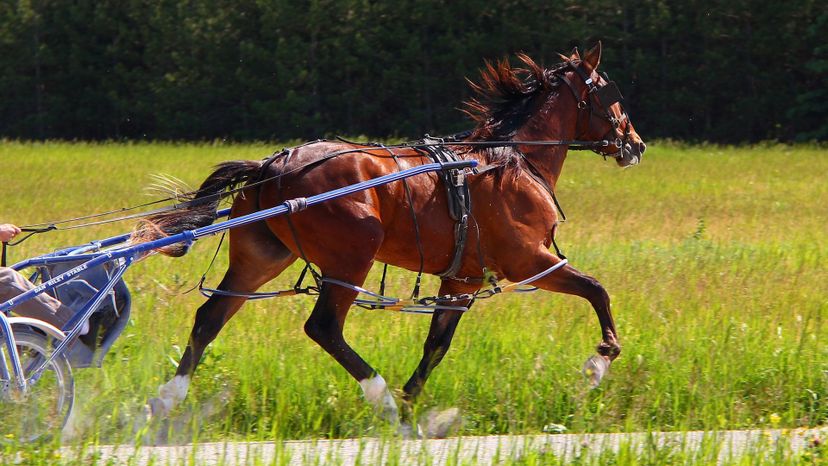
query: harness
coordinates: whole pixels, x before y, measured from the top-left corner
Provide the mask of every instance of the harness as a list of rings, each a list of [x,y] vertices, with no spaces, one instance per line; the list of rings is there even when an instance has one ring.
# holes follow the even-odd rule
[[[451,169],[437,172],[446,189],[448,204],[448,213],[455,222],[454,233],[455,242],[453,258],[448,268],[438,275],[442,278],[454,278],[460,268],[467,238],[469,217],[471,213],[471,198],[465,170],[457,169]],[[417,148],[426,153],[434,162],[443,163],[461,160],[454,151],[443,145],[441,139],[429,137],[427,134],[422,141],[422,146]]]
[[[474,300],[488,298],[503,292],[526,292],[538,289],[528,285],[569,263],[552,236],[552,243],[561,261],[521,282],[500,286],[494,278],[487,273],[478,241],[478,250],[485,277],[455,277],[461,266],[468,237],[468,225],[472,206],[468,183],[468,174],[478,175],[497,168],[496,164],[469,170],[451,169],[437,172],[446,189],[449,216],[455,221],[454,234],[454,253],[449,268],[439,274],[440,278],[470,283],[482,283],[489,277],[491,287],[468,294],[419,298],[420,278],[422,274],[422,246],[419,240],[419,228],[413,211],[418,247],[420,251],[421,265],[412,297],[405,300],[384,296],[387,265],[383,268],[379,294],[355,285],[319,275],[305,258],[306,266],[293,289],[279,292],[242,294],[249,297],[261,298],[301,293],[316,294],[324,282],[350,289],[368,297],[355,299],[354,304],[367,309],[382,309],[405,312],[430,314],[437,310],[451,310],[466,311]],[[603,74],[606,84],[600,87],[578,66],[581,62],[568,62],[570,66],[586,85],[586,96],[562,73],[558,76],[572,92],[578,107],[575,141],[463,141],[469,136],[468,132],[441,138],[426,136],[418,142],[392,146],[374,143],[357,143],[386,149],[396,162],[396,157],[390,149],[407,147],[421,152],[438,164],[461,160],[450,146],[485,147],[495,150],[514,150],[526,166],[528,175],[549,194],[561,216],[561,221],[567,220],[552,186],[546,180],[541,172],[523,152],[518,149],[518,145],[541,146],[566,146],[574,150],[589,149],[604,157],[619,157],[629,139],[631,125],[627,125],[622,137],[617,136],[623,120],[630,119],[623,107],[620,118],[614,118],[609,107],[616,103],[621,104],[622,96],[616,84]],[[596,115],[609,122],[612,128],[602,141],[578,140],[590,129],[581,130],[581,110],[588,110],[588,126]],[[314,277],[317,286],[301,287],[307,271]],[[230,293],[219,290],[200,288],[205,296]],[[597,149],[613,145],[618,149],[614,154],[604,154]],[[323,160],[346,153],[362,151],[358,149],[328,155]],[[266,164],[272,163],[282,153],[274,155]],[[406,184],[406,194],[411,205],[410,193]],[[295,242],[300,245],[299,239],[293,231]],[[468,305],[457,305],[462,301],[469,301]],[[354,142],[338,138],[349,143]]]
[[[572,150],[591,150],[603,156],[619,157],[630,138],[630,124],[621,137],[617,135],[623,121],[630,119],[623,107],[620,118],[613,117],[609,109],[615,103],[621,104],[622,96],[616,84],[604,73],[605,85],[598,87],[592,78],[579,68],[580,61],[570,61],[567,66],[573,69],[586,85],[586,92],[580,91],[562,72],[558,77],[569,87],[578,105],[575,140],[539,141],[507,140],[485,141],[465,141],[469,134],[461,133],[444,138],[436,138],[426,135],[421,141],[388,146],[375,143],[354,143],[388,150],[396,162],[396,157],[391,149],[407,148],[419,151],[435,162],[440,164],[461,160],[450,146],[483,147],[493,150],[514,150],[525,165],[527,174],[550,195],[563,221],[567,220],[554,191],[537,167],[519,150],[517,146],[566,146]],[[407,300],[383,296],[386,271],[384,270],[379,295],[354,285],[321,276],[307,260],[291,221],[290,214],[304,210],[308,205],[298,202],[290,205],[286,219],[306,265],[292,289],[272,292],[244,293],[203,287],[207,270],[197,287],[204,296],[220,295],[258,299],[299,294],[317,294],[322,284],[326,282],[367,294],[371,299],[355,299],[355,305],[371,309],[382,308],[407,312],[431,313],[437,309],[466,311],[470,305],[458,306],[457,301],[473,301],[509,291],[525,292],[536,290],[530,283],[566,265],[568,261],[561,253],[552,234],[552,242],[561,261],[522,282],[501,286],[490,276],[490,287],[471,294],[418,298],[423,255],[416,218],[414,219],[421,264],[412,298]],[[279,184],[282,176],[300,171],[341,155],[363,152],[362,148],[346,149],[330,153],[309,163],[289,170],[285,170],[294,151],[299,147],[321,141],[317,140],[277,152],[263,160],[258,179],[249,181],[243,186],[221,193],[190,200],[198,192],[184,193],[170,198],[112,211],[60,221],[32,225],[28,227],[47,226],[42,229],[29,229],[36,233],[58,229],[69,229],[124,220],[188,207],[213,197],[220,199],[261,184],[273,181]],[[461,266],[468,235],[469,220],[472,206],[467,177],[499,168],[497,164],[471,169],[444,169],[437,173],[446,188],[449,215],[455,221],[454,234],[455,244],[453,257],[448,269],[438,275],[444,279],[482,283],[483,277],[455,277]],[[582,110],[588,111],[588,126],[596,116],[609,122],[612,128],[603,140],[580,140],[590,129],[581,130]],[[177,201],[174,205],[112,219],[61,227],[56,225],[121,213],[170,200]],[[277,161],[281,162],[283,168],[278,175],[266,177],[267,168]],[[614,154],[605,154],[597,150],[613,145],[618,149]],[[479,242],[478,249],[484,274],[488,276]],[[315,285],[303,286],[307,274],[312,277]],[[407,196],[414,215],[409,189],[403,180]],[[594,102],[601,109],[596,112]],[[5,260],[5,242],[2,256]]]

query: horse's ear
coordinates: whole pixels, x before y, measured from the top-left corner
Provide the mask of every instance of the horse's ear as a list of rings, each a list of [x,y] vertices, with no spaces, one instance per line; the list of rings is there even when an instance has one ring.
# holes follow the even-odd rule
[[[567,62],[565,61],[570,61],[570,57],[567,56],[563,54],[559,53],[557,53],[557,54],[562,61]]]
[[[577,46],[572,49],[571,55],[569,58],[570,62],[572,60],[579,60],[581,59]]]
[[[596,45],[587,52],[583,61],[587,68],[591,71],[595,70],[598,66],[600,62],[601,54],[601,43],[599,40]]]

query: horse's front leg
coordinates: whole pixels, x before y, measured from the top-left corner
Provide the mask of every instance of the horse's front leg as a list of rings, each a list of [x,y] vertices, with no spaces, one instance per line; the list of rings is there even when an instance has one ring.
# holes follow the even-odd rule
[[[610,364],[621,353],[621,348],[610,308],[610,298],[603,286],[594,278],[584,274],[567,264],[563,267],[554,271],[531,284],[547,291],[564,293],[579,296],[589,301],[598,316],[602,334],[602,340],[597,347],[597,354],[589,358],[584,365],[583,369],[592,386],[597,386],[608,371]],[[523,264],[520,271],[507,272],[507,278],[512,281],[519,281],[559,263],[561,259],[551,253],[546,249],[532,259],[529,264]]]
[[[344,325],[349,309],[357,294],[354,290],[335,284],[323,283],[318,300],[304,327],[306,334],[332,356],[360,385],[366,400],[373,405],[377,414],[393,426],[399,426],[399,411],[393,396],[384,378],[375,371],[346,341],[343,334]],[[357,279],[350,278],[340,279],[348,283],[355,283],[360,286],[368,269],[367,266]]]
[[[421,392],[432,370],[442,361],[450,346],[457,325],[464,311],[450,310],[436,310],[432,317],[430,328],[423,349],[423,356],[418,366],[404,387],[403,394],[406,421],[415,432],[416,430],[412,414],[412,405],[416,398]],[[456,295],[474,292],[478,287],[474,285],[450,280],[443,280],[439,292],[439,296]],[[466,306],[470,305],[470,300],[464,299],[444,304],[454,306]],[[439,432],[447,429],[436,428],[436,432],[429,432],[430,436],[443,437],[445,432]]]

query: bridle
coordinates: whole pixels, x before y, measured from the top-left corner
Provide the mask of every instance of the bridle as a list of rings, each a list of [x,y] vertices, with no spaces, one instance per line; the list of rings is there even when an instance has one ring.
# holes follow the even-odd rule
[[[581,115],[583,111],[588,111],[587,127],[587,132],[595,116],[609,122],[611,128],[604,139],[613,141],[617,151],[609,155],[594,148],[590,150],[604,156],[619,158],[623,156],[623,149],[629,141],[631,129],[629,117],[622,103],[623,97],[615,82],[610,80],[606,73],[600,73],[606,83],[602,86],[597,86],[595,81],[580,67],[581,61],[572,59],[561,71],[572,69],[584,82],[586,94],[578,89],[566,76],[564,72],[558,76],[572,92],[577,103],[578,113],[576,120],[576,139],[582,138],[583,133],[580,129],[582,120]],[[614,117],[610,111],[610,107],[616,103],[621,107],[621,114],[619,118]],[[617,136],[623,120],[627,121],[622,137]]]

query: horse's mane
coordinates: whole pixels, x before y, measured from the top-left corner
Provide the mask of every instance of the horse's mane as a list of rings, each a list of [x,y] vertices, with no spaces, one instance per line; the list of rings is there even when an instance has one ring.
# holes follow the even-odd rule
[[[463,111],[477,124],[467,140],[474,141],[510,140],[537,110],[538,101],[534,98],[544,92],[555,92],[560,83],[558,72],[569,64],[563,61],[550,69],[546,69],[524,54],[520,53],[516,56],[525,67],[513,67],[506,58],[493,63],[487,60],[484,67],[480,72],[480,82],[466,80],[476,95],[464,102]],[[515,165],[515,151],[504,148],[497,148],[486,151],[487,162],[508,165]]]

